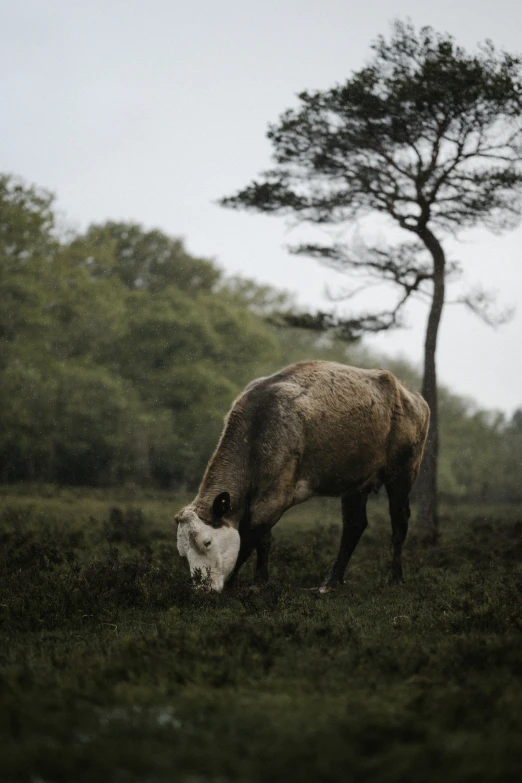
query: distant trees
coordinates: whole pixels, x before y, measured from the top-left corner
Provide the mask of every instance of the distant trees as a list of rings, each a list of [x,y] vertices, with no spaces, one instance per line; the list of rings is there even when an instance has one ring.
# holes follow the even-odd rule
[[[455,499],[473,500],[477,502],[503,502],[522,503],[522,483],[520,479],[522,472],[522,410],[515,411],[510,419],[497,412],[480,410],[474,405],[443,390],[439,391],[441,441],[442,445],[439,472],[440,497]]]
[[[365,366],[386,365],[385,360],[371,356],[362,347],[343,343],[333,336],[289,328],[281,330],[262,319],[291,304],[285,294],[240,278],[226,279],[209,260],[190,257],[180,241],[133,224],[108,222],[67,240],[57,236],[54,227],[53,200],[49,194],[8,177],[0,179],[0,481],[32,480],[76,484],[117,484],[127,481],[176,487],[197,485],[221,430],[223,416],[237,392],[252,378],[272,372],[286,364],[303,359],[323,358]],[[522,411],[506,421],[502,416],[481,411],[441,389],[441,433],[440,490],[448,498],[522,501],[519,478],[522,459]],[[389,368],[417,389],[421,381],[409,365],[388,362]]]
[[[448,272],[455,268],[448,260],[443,241],[465,228],[480,225],[498,230],[516,225],[521,211],[522,181],[522,99],[521,58],[497,51],[489,41],[475,54],[468,54],[451,38],[426,27],[416,31],[411,24],[396,22],[390,39],[379,37],[373,47],[374,59],[344,83],[329,90],[299,93],[299,108],[286,111],[267,133],[274,150],[275,166],[238,193],[221,201],[226,206],[289,216],[296,220],[320,225],[347,226],[371,213],[382,215],[409,237],[405,242],[389,247],[334,242],[328,245],[306,244],[294,248],[295,253],[313,256],[336,269],[362,276],[366,286],[374,279],[388,281],[399,289],[398,299],[391,309],[340,319],[324,314],[303,317],[300,323],[311,328],[332,329],[346,338],[399,325],[403,309],[410,296],[425,295],[429,300],[422,392],[433,413],[419,484],[419,524],[427,537],[437,537],[437,469],[439,434],[435,354]],[[464,301],[476,312],[489,320],[488,295],[482,292]]]
[[[190,257],[181,242],[158,231],[144,231],[139,225],[108,222],[68,241],[60,240],[55,233],[52,195],[4,176],[0,180],[0,326],[1,364],[0,477],[5,481],[23,478],[74,483],[107,483],[127,480],[154,481],[166,486],[197,483],[221,430],[222,418],[236,392],[277,352],[277,343],[266,326],[248,308],[233,285],[229,292],[220,272],[209,260]]]

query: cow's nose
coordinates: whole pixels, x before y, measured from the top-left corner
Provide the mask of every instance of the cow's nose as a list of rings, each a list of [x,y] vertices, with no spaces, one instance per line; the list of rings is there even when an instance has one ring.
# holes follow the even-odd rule
[[[208,593],[213,592],[214,588],[208,585],[203,584],[199,584],[195,586],[195,590],[202,592]]]

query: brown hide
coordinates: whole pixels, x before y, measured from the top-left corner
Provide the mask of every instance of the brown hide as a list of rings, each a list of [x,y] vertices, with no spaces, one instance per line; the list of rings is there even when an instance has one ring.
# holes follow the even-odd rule
[[[229,492],[232,505],[224,520],[237,528],[245,521],[254,528],[259,525],[273,525],[287,508],[314,495],[346,496],[385,484],[389,489],[408,494],[418,473],[429,422],[429,407],[420,395],[410,391],[389,372],[380,370],[365,370],[330,362],[311,361],[294,364],[269,377],[257,380],[248,385],[235,401],[225,421],[225,427],[216,450],[209,463],[193,507],[202,521],[213,524],[213,502],[220,493]]]

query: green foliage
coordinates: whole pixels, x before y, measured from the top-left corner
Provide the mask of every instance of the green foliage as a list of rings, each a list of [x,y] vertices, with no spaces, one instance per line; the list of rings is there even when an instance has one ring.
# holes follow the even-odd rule
[[[4,177],[0,183],[0,295],[6,306],[0,317],[0,339],[3,343],[1,401],[4,410],[0,430],[0,461],[3,480],[36,479],[76,483],[151,482],[196,486],[221,429],[222,418],[234,396],[277,351],[277,345],[236,286],[233,293],[221,282],[221,273],[210,261],[191,257],[180,242],[157,231],[147,231],[134,224],[113,223],[92,227],[82,236],[58,240],[53,234],[52,197]]]
[[[211,262],[189,256],[180,242],[155,231],[148,232],[135,225],[110,223],[88,229],[85,235],[58,239],[53,232],[52,196],[5,177],[0,180],[0,297],[4,306],[0,315],[1,374],[0,475],[3,482],[21,480],[100,485],[131,483],[196,488],[219,437],[223,417],[237,393],[251,378],[277,371],[280,367],[303,359],[323,359],[370,367],[387,367],[416,390],[420,388],[420,377],[407,363],[369,354],[363,347],[338,340],[333,335],[276,326],[275,312],[294,307],[290,295],[240,278],[225,279]],[[511,501],[520,499],[519,475],[522,451],[520,413],[510,421],[475,409],[472,404],[441,389],[441,462],[439,472],[442,495],[459,499],[488,499]]]
[[[70,251],[76,258],[78,264],[85,266],[93,277],[116,277],[130,290],[141,290],[160,291],[166,286],[172,285],[187,294],[213,291],[220,278],[220,273],[213,263],[206,259],[197,258],[188,254],[180,239],[170,237],[158,230],[145,231],[139,224],[108,221],[104,224],[90,226],[85,235],[72,241]]]
[[[457,498],[488,500],[496,502],[522,502],[522,486],[520,480],[520,472],[522,465],[521,411],[516,411],[510,420],[498,413],[479,410],[473,405],[445,392],[441,399],[441,427],[442,449],[440,485],[443,494]]]
[[[0,174],[0,300],[2,304],[0,312],[0,344],[3,362],[10,343],[21,328],[34,334],[46,326],[45,297],[38,284],[45,276],[47,262],[57,250],[57,243],[53,236],[54,214],[52,209],[53,197],[45,191],[32,187],[28,187],[13,177]]]
[[[521,521],[518,508],[466,508],[441,514],[445,545],[427,548],[410,539],[405,550],[406,583],[397,587],[384,587],[390,530],[384,506],[370,503],[370,525],[353,557],[345,587],[322,598],[305,588],[317,586],[339,543],[338,504],[311,502],[291,512],[275,529],[272,584],[260,593],[248,590],[248,568],[237,590],[215,596],[192,590],[185,564],[177,557],[171,516],[186,499],[170,496],[153,502],[134,496],[130,504],[93,495],[49,490],[49,500],[2,495],[0,513],[0,732],[3,738],[2,775],[6,780],[164,780],[339,781],[347,778],[383,783],[413,779],[422,783],[518,780],[520,766],[521,580]]]

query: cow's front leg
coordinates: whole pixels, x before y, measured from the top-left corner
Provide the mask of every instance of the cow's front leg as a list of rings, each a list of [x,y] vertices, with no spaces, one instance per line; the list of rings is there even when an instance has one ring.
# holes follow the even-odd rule
[[[356,495],[342,496],[342,516],[343,528],[339,552],[318,592],[325,593],[335,588],[343,582],[344,573],[350,558],[359,540],[367,525],[366,506],[368,493],[364,492]]]
[[[269,579],[269,573],[268,566],[269,556],[272,540],[272,533],[270,528],[259,540],[256,546],[257,560],[254,581],[254,585],[257,587],[261,587],[268,583]]]
[[[248,533],[243,532],[241,536],[239,553],[233,570],[225,585],[227,589],[236,587],[238,575],[241,568],[250,556],[254,548],[254,542],[251,535]]]

